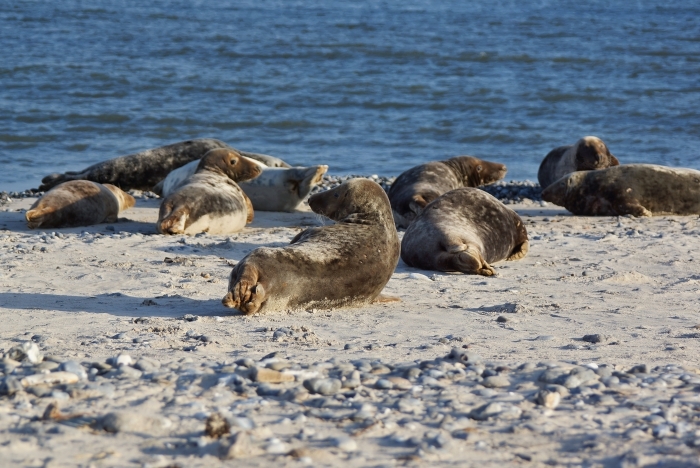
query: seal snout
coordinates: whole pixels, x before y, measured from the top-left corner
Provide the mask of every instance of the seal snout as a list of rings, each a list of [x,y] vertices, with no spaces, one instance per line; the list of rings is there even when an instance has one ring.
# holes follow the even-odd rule
[[[542,200],[553,203],[560,206],[563,206],[565,201],[567,191],[568,181],[568,177],[564,177],[550,185],[542,191]]]

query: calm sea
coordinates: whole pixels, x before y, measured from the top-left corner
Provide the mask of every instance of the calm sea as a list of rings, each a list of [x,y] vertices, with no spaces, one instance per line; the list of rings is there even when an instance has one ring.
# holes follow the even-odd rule
[[[195,137],[215,137],[241,149],[275,155],[299,165],[329,163],[331,173],[395,175],[416,163],[466,154],[506,163],[509,169],[508,179],[536,179],[537,165],[549,150],[587,135],[601,136],[619,160],[700,168],[700,2],[693,0],[623,2],[593,1],[320,1],[259,0],[249,1],[4,1],[0,5],[0,191],[34,188],[47,173],[79,169],[108,158]]]

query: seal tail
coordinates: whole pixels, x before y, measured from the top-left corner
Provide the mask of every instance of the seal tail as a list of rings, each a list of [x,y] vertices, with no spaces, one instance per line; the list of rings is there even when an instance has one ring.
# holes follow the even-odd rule
[[[188,216],[186,209],[182,208],[178,208],[169,214],[158,223],[158,231],[163,234],[182,234],[184,233]]]
[[[43,222],[44,216],[49,214],[55,211],[55,208],[49,207],[42,207],[27,211],[25,214],[25,218],[29,229],[35,229],[40,227]]]

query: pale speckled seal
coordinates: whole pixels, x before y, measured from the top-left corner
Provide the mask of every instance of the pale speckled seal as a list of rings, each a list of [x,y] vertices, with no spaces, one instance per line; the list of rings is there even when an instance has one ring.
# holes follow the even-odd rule
[[[405,228],[422,212],[426,205],[443,194],[455,189],[463,187],[476,187],[498,181],[504,177],[507,170],[505,165],[482,160],[471,156],[460,156],[446,160],[429,162],[412,168],[402,173],[391,186],[388,194],[397,226]]]
[[[306,167],[269,167],[257,160],[263,172],[254,179],[239,183],[239,185],[250,199],[255,210],[268,211],[281,211],[292,212],[310,192],[313,187],[321,182],[323,176],[329,168],[325,165]],[[184,183],[188,177],[196,171],[198,161],[193,161],[172,171],[168,176],[155,187],[154,191],[165,198]],[[241,152],[241,154],[251,154]]]
[[[29,229],[46,228],[55,228],[85,226],[106,222],[116,222],[119,212],[134,206],[135,202],[134,198],[111,184],[101,184],[89,181],[67,181],[50,190],[34,203],[25,214]]]
[[[602,140],[594,136],[586,136],[577,141],[574,145],[563,146],[555,148],[546,155],[541,164],[538,171],[538,180],[543,190],[564,175],[577,171],[601,169],[619,165],[619,161],[609,150]]]
[[[562,206],[576,215],[595,216],[631,215],[636,216],[669,215],[700,215],[700,170],[677,168],[646,164],[628,164],[592,171],[581,171],[568,174],[546,188],[542,194],[543,200]]]
[[[182,186],[162,201],[157,226],[158,231],[164,234],[196,234],[202,232],[213,234],[226,234],[241,230],[247,222],[251,222],[253,218],[253,208],[249,200],[236,182],[251,179],[258,176],[261,171],[257,163],[240,155],[235,149],[216,149],[208,152],[200,161],[196,172],[185,180]]]
[[[259,247],[241,260],[234,268],[231,274],[228,293],[222,301],[225,306],[238,309],[247,314],[305,308],[329,308],[364,305],[377,300],[384,301],[390,298],[380,297],[380,293],[391,277],[398,262],[400,246],[387,196],[379,185],[369,179],[352,179],[337,187],[311,196],[308,203],[314,211],[335,220],[336,224],[306,229],[293,238],[289,246],[281,248]]]
[[[63,182],[70,180],[89,180],[100,183],[108,183],[118,186],[124,190],[136,189],[141,190],[151,190],[173,170],[190,162],[201,159],[207,152],[213,149],[224,148],[233,149],[224,142],[214,139],[193,139],[143,151],[138,153],[122,156],[95,164],[81,171],[52,174],[43,178],[40,190],[47,190]],[[262,154],[246,152],[240,152],[243,156],[257,160],[271,167],[290,167],[287,163],[278,158]]]
[[[519,216],[490,194],[475,188],[460,188],[449,192],[431,202],[406,230],[401,244],[401,257],[407,265],[427,270],[454,271],[490,276],[496,273],[490,264],[503,260],[515,260],[524,257],[528,253],[529,245],[526,229]]]

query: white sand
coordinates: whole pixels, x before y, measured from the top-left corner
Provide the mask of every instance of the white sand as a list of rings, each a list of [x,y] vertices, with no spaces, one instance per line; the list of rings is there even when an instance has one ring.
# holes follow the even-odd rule
[[[242,232],[232,236],[161,236],[154,231],[159,200],[137,200],[137,206],[121,214],[124,220],[111,225],[52,230],[63,236],[58,239],[26,228],[22,212],[35,200],[26,198],[6,205],[0,216],[0,352],[38,334],[43,353],[88,364],[124,353],[165,362],[224,363],[243,357],[258,358],[278,350],[294,362],[313,363],[334,357],[341,361],[368,358],[397,363],[445,356],[453,346],[478,353],[483,359],[513,366],[526,362],[599,363],[623,370],[643,362],[652,367],[672,363],[692,372],[700,366],[700,235],[697,217],[611,218],[576,217],[557,207],[534,204],[511,205],[525,220],[530,238],[530,253],[521,261],[496,263],[497,278],[420,271],[400,262],[384,293],[402,298],[402,302],[360,308],[240,316],[221,305],[232,265],[258,246],[284,246],[300,229],[325,222],[309,210],[290,213],[256,212],[254,222]],[[57,466],[81,464],[99,466],[166,465],[172,461],[166,449],[148,450],[148,443],[162,443],[164,439],[117,437],[87,428],[53,437],[20,430],[33,416],[40,416],[50,399],[26,395],[22,401],[0,396],[0,460],[11,455],[12,462],[40,466],[48,459]],[[499,449],[474,451],[474,441],[458,441],[435,460],[497,465],[514,460],[497,454]],[[555,432],[538,440],[540,460],[565,460]],[[130,401],[128,395],[94,406],[97,413],[148,401],[146,390],[140,389]],[[382,458],[382,444],[365,447],[353,465],[362,466],[393,461]],[[219,463],[218,459],[192,450],[181,466]],[[607,334],[609,341],[593,345],[582,340],[584,334]],[[274,331],[284,327],[297,331],[290,338],[273,339]],[[677,455],[685,462],[697,462],[697,448]],[[345,458],[337,454],[326,460],[319,454],[315,462],[334,464]],[[248,458],[249,463],[267,464],[273,455]],[[185,314],[200,316],[199,321],[182,321]],[[649,460],[656,462],[672,455],[665,454]],[[321,424],[310,418],[304,425]]]

